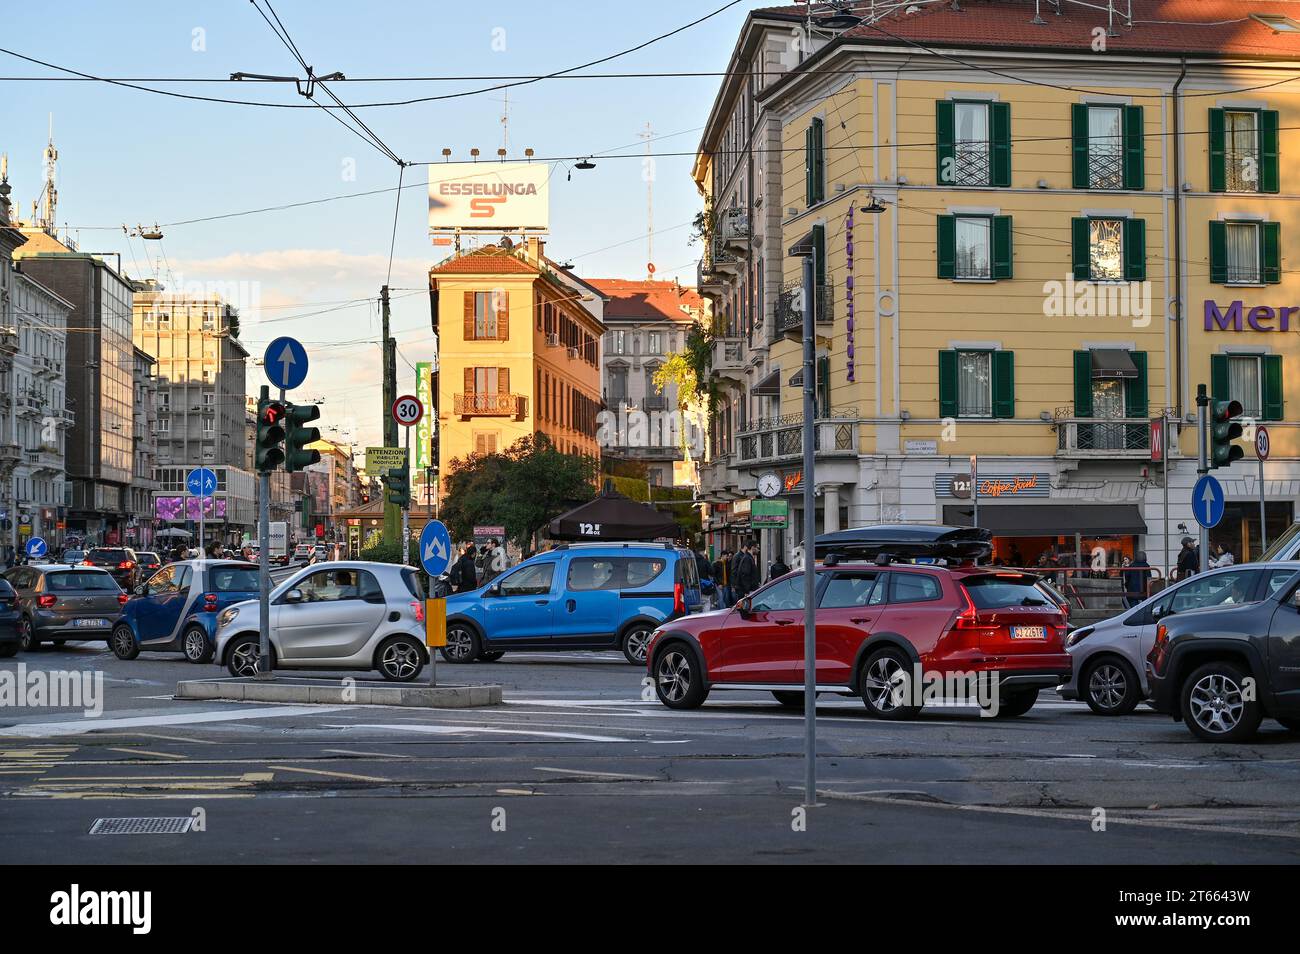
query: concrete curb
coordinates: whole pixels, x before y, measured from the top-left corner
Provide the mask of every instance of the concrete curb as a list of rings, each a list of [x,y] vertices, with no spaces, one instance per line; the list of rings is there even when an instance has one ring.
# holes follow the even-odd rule
[[[374,685],[358,682],[345,688],[342,680],[314,681],[278,681],[263,682],[251,679],[223,679],[178,681],[174,698],[190,700],[219,700],[292,703],[378,705],[452,709],[491,706],[502,704],[502,689],[501,685],[449,686],[430,687],[413,684]]]

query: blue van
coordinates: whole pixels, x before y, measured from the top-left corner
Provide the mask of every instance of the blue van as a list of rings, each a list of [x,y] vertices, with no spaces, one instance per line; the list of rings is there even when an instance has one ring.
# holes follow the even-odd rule
[[[255,564],[237,560],[208,560],[194,559],[167,564],[133,590],[111,635],[109,643],[115,655],[124,661],[136,658],[142,649],[152,651],[180,651],[192,664],[212,661],[216,618],[221,610],[234,603],[258,598],[259,570]]]
[[[643,667],[650,634],[662,622],[702,610],[701,587],[693,551],[670,544],[637,543],[567,544],[537,555],[508,570],[485,585],[447,598],[447,646],[440,651],[447,661],[455,663],[498,660],[506,651],[589,650],[620,649],[630,663]]]

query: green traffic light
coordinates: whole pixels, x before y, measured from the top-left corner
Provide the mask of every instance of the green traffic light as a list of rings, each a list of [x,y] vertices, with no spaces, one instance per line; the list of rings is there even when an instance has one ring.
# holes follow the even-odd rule
[[[410,506],[410,489],[409,464],[399,468],[390,468],[383,477],[386,488],[386,503],[404,509]]]
[[[1242,404],[1235,400],[1213,400],[1210,405],[1209,438],[1209,446],[1207,450],[1208,464],[1211,469],[1230,465],[1234,462],[1244,457],[1244,450],[1233,442],[1243,435],[1243,426],[1237,419],[1245,412]]]

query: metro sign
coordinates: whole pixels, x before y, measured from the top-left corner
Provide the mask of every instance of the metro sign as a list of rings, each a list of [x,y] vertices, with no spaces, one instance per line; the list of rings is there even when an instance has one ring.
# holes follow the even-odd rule
[[[1242,300],[1235,300],[1229,304],[1226,310],[1222,310],[1214,300],[1206,299],[1204,303],[1204,330],[1208,332],[1215,330],[1243,332],[1243,317],[1250,330],[1258,332],[1286,332],[1291,330],[1291,315],[1300,311],[1300,306],[1283,306],[1276,308],[1269,306],[1259,305],[1246,309]]]

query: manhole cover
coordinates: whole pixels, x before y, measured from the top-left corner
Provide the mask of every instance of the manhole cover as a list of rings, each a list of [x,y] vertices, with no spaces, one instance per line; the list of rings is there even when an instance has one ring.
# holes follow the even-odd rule
[[[192,816],[177,817],[100,818],[95,820],[89,832],[93,835],[104,835],[121,834],[130,835],[153,834],[177,834],[186,833],[194,820]]]

